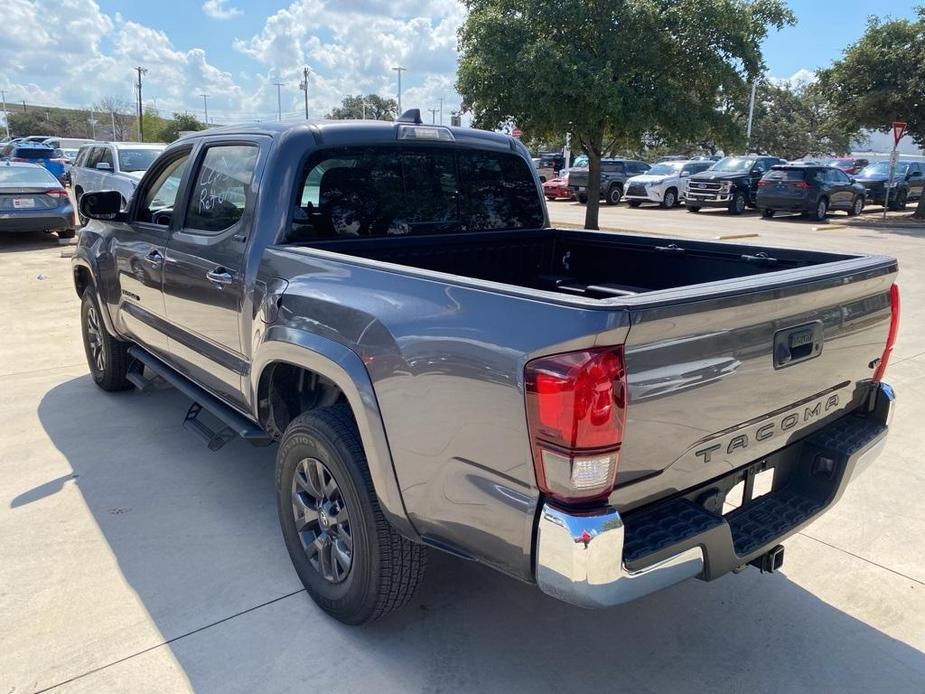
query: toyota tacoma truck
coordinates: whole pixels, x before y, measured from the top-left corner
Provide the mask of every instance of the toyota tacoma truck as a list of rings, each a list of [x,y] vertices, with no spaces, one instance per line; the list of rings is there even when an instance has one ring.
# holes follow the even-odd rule
[[[284,543],[310,596],[333,617],[354,625],[375,619],[408,601],[421,580],[427,551],[438,550],[488,565],[579,607],[610,607],[694,577],[708,581],[751,565],[772,572],[783,562],[782,541],[833,506],[849,483],[879,452],[888,433],[895,395],[882,378],[896,337],[899,309],[894,258],[551,228],[537,174],[525,146],[503,134],[422,124],[414,109],[396,122],[309,122],[227,127],[191,134],[168,146],[146,173],[125,209],[118,192],[85,192],[80,205],[89,222],[81,231],[73,259],[73,279],[81,301],[82,334],[92,379],[105,391],[150,390],[153,381],[170,383],[191,399],[183,424],[215,451],[237,436],[256,445],[275,445],[278,509]]]
[[[775,165],[787,163],[784,160],[770,156],[749,155],[727,157],[717,162],[709,170],[690,176],[685,197],[685,207],[690,212],[698,212],[704,207],[725,207],[730,214],[740,215],[749,207],[755,207],[759,179]]]

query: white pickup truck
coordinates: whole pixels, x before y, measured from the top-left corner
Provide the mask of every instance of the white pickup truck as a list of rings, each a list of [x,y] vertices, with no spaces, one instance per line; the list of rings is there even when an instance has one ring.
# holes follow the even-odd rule
[[[688,179],[691,175],[707,170],[713,165],[713,161],[690,160],[692,161],[667,161],[658,163],[645,173],[631,177],[627,182],[625,197],[631,207],[638,207],[644,202],[655,202],[666,208],[674,207],[684,199],[687,187]]]

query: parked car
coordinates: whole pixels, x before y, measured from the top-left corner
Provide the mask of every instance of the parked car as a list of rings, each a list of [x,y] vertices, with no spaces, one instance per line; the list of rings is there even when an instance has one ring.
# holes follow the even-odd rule
[[[685,196],[689,179],[692,175],[709,169],[712,163],[707,161],[668,160],[655,165],[644,174],[628,178],[625,196],[631,207],[638,207],[644,202],[654,202],[665,208],[675,207]]]
[[[569,173],[566,169],[565,173],[557,177],[543,183],[543,191],[546,198],[551,201],[558,199],[574,199],[574,196],[569,187]]]
[[[541,167],[546,168],[551,168],[553,171],[555,176],[558,176],[563,169],[566,168],[564,156],[561,152],[539,152],[539,158],[541,162]]]
[[[783,560],[782,542],[832,507],[855,476],[884,448],[895,398],[883,377],[896,335],[899,309],[895,258],[551,228],[527,148],[504,134],[423,124],[414,110],[395,122],[270,123],[213,129],[172,142],[147,172],[125,210],[118,192],[85,193],[81,204],[88,223],[71,258],[91,379],[108,392],[146,386],[156,374],[192,399],[185,425],[216,451],[235,433],[260,446],[277,441],[275,483],[283,539],[306,592],[329,614],[350,624],[369,622],[406,603],[421,581],[425,547],[484,563],[570,603],[592,608],[621,604],[693,576],[709,581],[751,565],[775,572]],[[738,509],[724,513],[726,495],[741,488]],[[769,493],[754,497],[750,490],[768,477],[774,476]]]
[[[545,162],[539,157],[533,157],[531,160],[538,173],[539,178],[542,184],[543,183],[556,177],[556,172],[549,163]]]
[[[86,144],[95,144],[97,141],[91,139],[81,138],[66,138],[52,137],[44,139],[43,143],[56,148],[77,150],[82,146]]]
[[[70,170],[71,182],[78,204],[78,211],[81,196],[88,192],[107,190],[118,191],[126,203],[131,197],[138,182],[151,164],[164,148],[163,144],[117,142],[102,142],[81,146],[79,156]]]
[[[893,178],[893,186],[889,194],[889,206],[891,210],[900,210],[906,207],[907,202],[919,200],[925,187],[925,163],[916,161],[906,161],[900,160],[896,165]],[[867,204],[884,205],[886,201],[886,195],[890,174],[890,166],[888,161],[880,161],[866,167],[854,178],[866,188],[866,200]]]
[[[651,168],[649,164],[641,161],[622,159],[608,158],[601,160],[600,187],[600,197],[608,204],[618,204],[622,196],[628,177],[644,173]],[[581,204],[587,203],[588,195],[589,170],[585,167],[572,167],[569,171],[569,188]]]
[[[64,161],[64,182],[69,185],[71,184],[70,171],[77,157],[79,150],[78,148],[66,148],[61,150]]]
[[[726,157],[713,165],[710,169],[690,177],[685,203],[687,210],[695,213],[704,207],[726,207],[731,214],[742,214],[746,208],[755,206],[759,179],[775,165],[786,163],[778,157],[758,155]]]
[[[61,152],[41,143],[23,140],[16,142],[12,142],[0,150],[0,159],[23,163],[32,163],[46,168],[59,182],[63,182],[65,177],[65,167]]]
[[[844,157],[840,158],[835,158],[828,161],[828,165],[835,167],[850,175],[854,175],[859,173],[863,169],[869,165],[869,160],[863,158]]]
[[[865,206],[865,188],[837,167],[812,164],[789,164],[775,166],[758,181],[757,206],[765,218],[772,218],[776,211],[799,212],[818,221],[824,220],[829,211],[842,210],[853,216],[859,215]]]
[[[8,160],[0,164],[0,232],[56,232],[60,239],[74,237],[74,211],[67,192],[58,181],[46,168],[34,164]]]

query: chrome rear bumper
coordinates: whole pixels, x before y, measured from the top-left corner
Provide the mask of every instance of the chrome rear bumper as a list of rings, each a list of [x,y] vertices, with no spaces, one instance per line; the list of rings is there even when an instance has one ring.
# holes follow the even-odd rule
[[[536,544],[536,582],[543,592],[569,603],[586,608],[601,608],[625,603],[704,573],[705,558],[703,546],[691,546],[637,571],[629,570],[624,562],[625,524],[618,511],[610,507],[584,511],[562,509],[545,502],[539,517]],[[856,437],[843,426],[836,428],[834,447],[844,454],[844,472],[834,484],[831,499],[818,512],[823,512],[838,500],[848,483],[869,466],[880,455],[893,414],[896,396],[888,384],[878,384],[868,415],[859,419],[866,424],[867,437]],[[725,528],[714,535],[723,539],[720,553],[729,552],[726,571],[737,564],[731,545],[731,537]],[[779,538],[774,538],[772,545],[800,528],[794,527]]]

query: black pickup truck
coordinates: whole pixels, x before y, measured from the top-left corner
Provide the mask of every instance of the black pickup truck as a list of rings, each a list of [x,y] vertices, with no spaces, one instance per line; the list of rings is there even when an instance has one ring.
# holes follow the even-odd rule
[[[833,505],[854,475],[875,458],[887,435],[895,395],[882,379],[897,331],[897,262],[891,258],[550,228],[538,178],[524,145],[503,134],[425,125],[413,111],[397,122],[268,123],[208,130],[171,143],[149,169],[124,210],[118,192],[84,193],[80,208],[90,222],[81,230],[72,265],[91,377],[103,390],[147,389],[159,377],[191,398],[184,425],[215,450],[237,435],[256,445],[277,445],[276,479],[282,535],[296,570],[312,598],[331,615],[352,625],[376,619],[407,601],[422,578],[426,547],[484,563],[585,608],[615,605],[692,577],[709,580],[751,564],[772,572],[783,559],[782,541]]]
[[[787,163],[784,160],[770,156],[749,155],[724,158],[707,170],[690,177],[687,189],[685,207],[690,212],[699,212],[702,207],[726,207],[731,214],[741,214],[749,207],[755,207],[759,180],[775,165]]]

